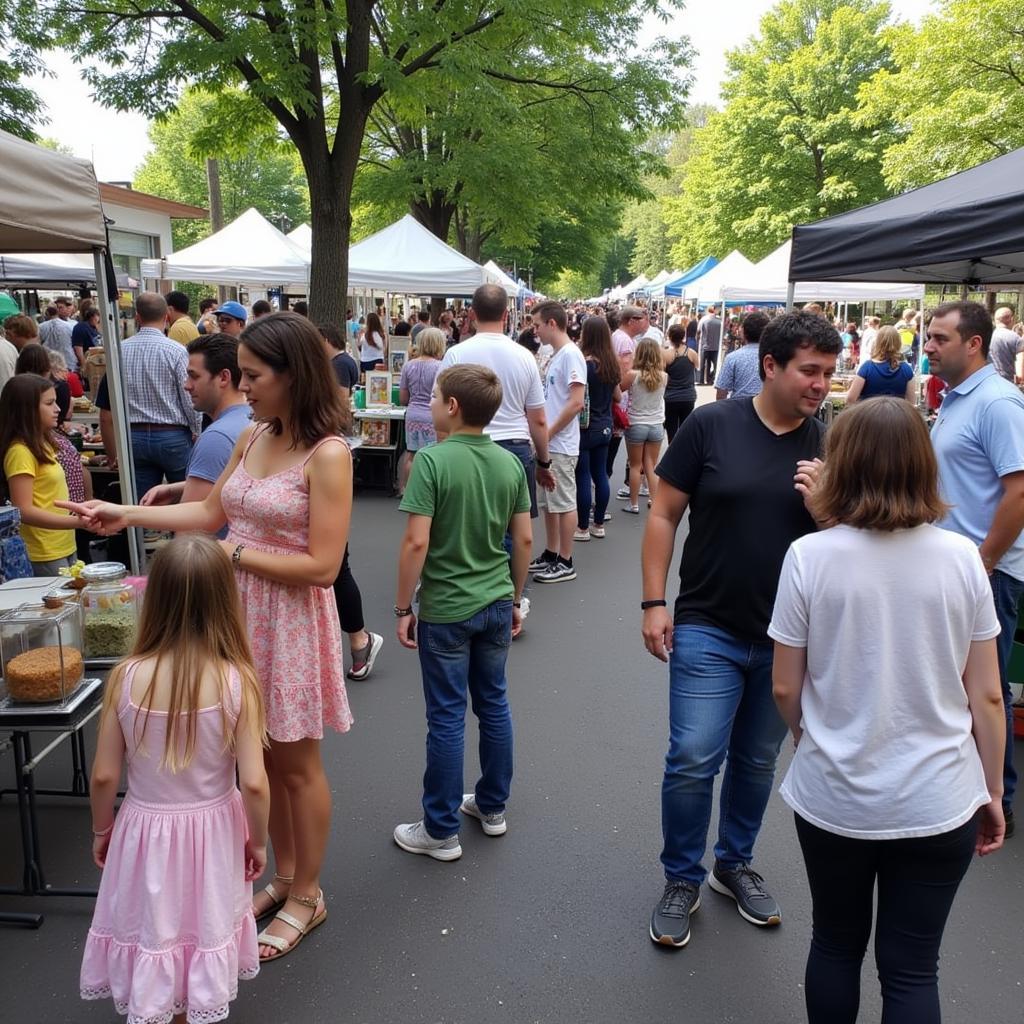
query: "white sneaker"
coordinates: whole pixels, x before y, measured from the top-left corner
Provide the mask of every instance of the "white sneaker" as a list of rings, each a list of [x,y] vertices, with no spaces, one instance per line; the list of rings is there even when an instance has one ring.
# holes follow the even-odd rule
[[[645,497],[649,496],[649,489],[646,480],[642,480],[640,486],[639,490],[639,494],[641,497]]]
[[[628,499],[630,496],[630,492],[628,486],[621,486],[616,493],[616,497],[620,499]]]
[[[464,794],[460,809],[461,813],[478,819],[481,823],[484,833],[488,836],[499,836],[505,834],[507,830],[507,823],[504,811],[493,814],[483,814],[478,807],[473,793]]]
[[[401,848],[410,853],[426,855],[440,861],[452,861],[461,857],[462,851],[458,834],[440,840],[432,838],[426,830],[422,820],[415,823],[401,824],[396,827],[393,834],[394,841]]]
[[[606,534],[604,526],[592,525],[590,529],[590,535],[595,538],[600,539],[605,538]]]
[[[574,542],[589,542],[591,538],[589,530],[576,529],[573,536]]]

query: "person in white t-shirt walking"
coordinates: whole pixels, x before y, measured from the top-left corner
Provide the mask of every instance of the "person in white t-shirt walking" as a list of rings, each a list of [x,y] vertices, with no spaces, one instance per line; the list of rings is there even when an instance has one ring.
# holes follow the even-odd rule
[[[619,361],[623,381],[633,368],[633,359],[637,343],[649,328],[649,319],[646,311],[642,307],[627,305],[620,310],[618,327],[612,332],[612,347]],[[620,432],[616,434],[614,430],[608,453],[607,472],[610,479],[613,475],[614,463],[624,435]],[[629,499],[629,467],[626,459],[623,485],[617,490],[617,497],[621,499]],[[624,388],[620,408],[628,413],[629,397],[628,390]],[[643,481],[640,492],[641,496],[648,496],[647,483]]]
[[[548,444],[555,487],[539,495],[539,504],[545,511],[546,548],[530,565],[536,583],[556,583],[577,578],[573,560],[573,543],[577,514],[575,471],[580,445],[580,413],[584,410],[587,372],[584,356],[567,335],[567,314],[558,302],[545,301],[533,309],[534,331],[543,344],[551,345],[554,353],[547,367],[544,382],[548,428]]]
[[[948,510],[939,495],[937,461],[921,416],[903,398],[881,397],[858,404],[841,415],[828,434],[825,464],[807,504],[818,522],[832,526],[792,543],[783,565],[769,634],[775,642],[772,692],[798,747],[780,792],[794,812],[813,900],[812,942],[806,968],[805,993],[809,1024],[852,1024],[858,1012],[862,963],[871,932],[876,884],[875,956],[881,985],[883,1021],[939,1024],[937,966],[944,927],[959,885],[975,852],[983,856],[1000,848],[1004,840],[1003,755],[1006,733],[996,647],[999,623],[980,551],[969,539],[934,525]],[[914,609],[914,629],[902,628],[908,609]]]

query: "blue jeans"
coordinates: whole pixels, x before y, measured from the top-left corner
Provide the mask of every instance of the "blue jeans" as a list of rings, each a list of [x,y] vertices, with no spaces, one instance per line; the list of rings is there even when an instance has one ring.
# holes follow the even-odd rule
[[[132,453],[136,479],[137,495],[139,499],[151,488],[163,482],[164,476],[170,483],[186,480],[186,473],[193,446],[190,431],[184,427],[179,430],[131,430]],[[128,500],[128,495],[123,495],[123,500]]]
[[[428,723],[423,801],[424,823],[427,832],[436,839],[445,839],[459,832],[459,809],[463,794],[463,760],[467,690],[479,723],[479,756],[482,775],[475,788],[476,804],[484,814],[503,812],[509,793],[513,767],[513,738],[511,717],[507,699],[505,669],[511,639],[512,603],[509,599],[488,605],[468,619],[453,623],[419,622],[418,647]]]
[[[670,741],[662,789],[663,864],[667,880],[702,884],[707,872],[702,864],[712,809],[714,779],[728,753],[720,800],[718,840],[714,850],[717,862],[726,870],[750,862],[773,783],[776,760],[787,730],[772,698],[772,644],[744,642],[719,629],[702,625],[675,626],[670,664]]]
[[[1018,609],[1024,590],[1024,583],[1000,570],[995,570],[990,577],[996,612],[1001,631],[997,639],[998,662],[1007,723],[1007,737],[1004,759],[1004,790],[1002,801],[1004,808],[1011,809],[1017,783],[1017,774],[1013,762],[1014,743],[1012,697],[1007,674],[1009,662],[1018,620]]]
[[[611,432],[609,428],[607,435],[602,435],[599,443],[590,444],[581,438],[580,452],[575,469],[577,500],[578,529],[583,530],[588,529],[590,521],[591,498],[593,490],[594,521],[597,526],[603,524],[610,496],[610,490],[607,463]]]

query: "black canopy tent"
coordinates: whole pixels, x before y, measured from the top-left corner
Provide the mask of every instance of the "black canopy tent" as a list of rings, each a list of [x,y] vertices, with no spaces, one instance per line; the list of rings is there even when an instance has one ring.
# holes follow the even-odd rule
[[[789,274],[789,281],[884,281],[965,285],[971,287],[1024,283],[1024,147],[927,186],[846,213],[794,228]]]

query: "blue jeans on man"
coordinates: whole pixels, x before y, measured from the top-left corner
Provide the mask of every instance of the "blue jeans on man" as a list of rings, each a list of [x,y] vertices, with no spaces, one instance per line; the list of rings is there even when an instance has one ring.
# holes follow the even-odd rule
[[[476,805],[485,816],[503,811],[509,794],[513,768],[513,728],[507,699],[505,667],[511,639],[512,600],[502,600],[488,605],[464,621],[449,623],[418,622],[418,647],[428,724],[423,800],[424,825],[431,838],[445,839],[459,832],[459,809],[463,796],[463,765],[467,692],[479,724],[479,756],[482,774],[475,788]]]
[[[662,790],[663,864],[667,880],[701,885],[708,873],[702,864],[712,812],[714,779],[725,759],[726,765],[721,791],[716,861],[724,871],[751,863],[753,850],[772,789],[777,758],[787,730],[772,697],[773,644],[741,641],[723,630],[705,625],[676,625],[670,662],[670,739]]]
[[[531,505],[530,514],[532,520],[538,518],[538,508],[536,498],[536,464],[534,452],[529,439],[505,439],[494,442],[517,457],[520,461],[526,474]],[[502,543],[510,559],[512,555],[512,538],[510,532],[506,532]]]
[[[192,435],[188,428],[157,429],[143,428],[131,428],[132,454],[136,481],[137,495],[140,499],[150,489],[166,480],[171,483],[185,480],[189,460],[193,446]]]
[[[998,569],[992,573],[990,579],[997,617],[1001,628],[997,641],[998,662],[1007,724],[1007,736],[1004,759],[1004,789],[1002,800],[1004,809],[1011,809],[1017,784],[1017,773],[1013,763],[1014,741],[1013,718],[1013,697],[1008,678],[1008,667],[1017,626],[1019,605],[1024,592],[1024,582]]]

